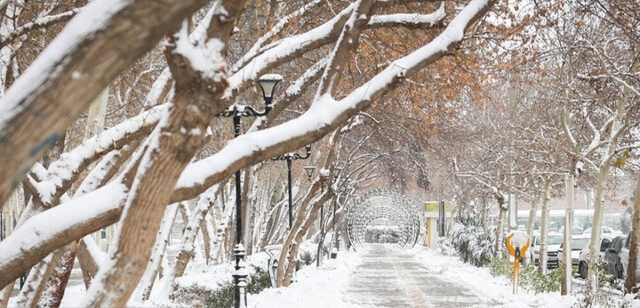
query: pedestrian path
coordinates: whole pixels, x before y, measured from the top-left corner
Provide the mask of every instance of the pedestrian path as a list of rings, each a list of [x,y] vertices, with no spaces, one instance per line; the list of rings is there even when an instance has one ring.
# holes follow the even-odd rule
[[[488,302],[475,294],[461,282],[457,283],[438,277],[437,269],[428,269],[409,251],[400,249],[387,245],[371,245],[364,248],[362,252],[362,261],[353,274],[346,290],[345,299],[349,304],[360,307],[395,307],[488,307],[501,306],[500,303]]]

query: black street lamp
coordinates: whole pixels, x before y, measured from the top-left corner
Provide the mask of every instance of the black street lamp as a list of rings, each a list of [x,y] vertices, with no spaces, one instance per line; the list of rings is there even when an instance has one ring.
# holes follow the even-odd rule
[[[333,235],[335,239],[335,245],[330,254],[330,258],[332,259],[336,259],[337,257],[339,246],[338,240],[337,219],[336,213],[337,203],[337,196],[333,201]],[[338,174],[344,169],[337,166],[336,165],[335,169]]]
[[[289,225],[289,229],[293,228],[292,227],[292,167],[292,161],[297,160],[304,160],[309,158],[311,153],[311,145],[306,145],[305,147],[306,151],[304,155],[301,155],[297,153],[288,153],[272,158],[274,161],[278,160],[282,161],[283,160],[287,162],[288,176],[288,202],[289,206],[288,211]],[[305,172],[307,172],[307,176],[310,177],[310,171],[305,168]]]
[[[236,222],[236,242],[233,251],[236,263],[233,276],[235,288],[234,295],[234,308],[243,308],[247,306],[247,298],[246,294],[247,280],[247,275],[244,269],[244,264],[245,250],[242,243],[243,230],[242,229],[241,206],[241,173],[239,169],[235,174],[235,186],[236,198],[235,202]],[[241,134],[241,128],[240,126],[242,117],[258,117],[267,115],[272,110],[272,104],[273,94],[276,86],[282,79],[281,75],[273,74],[268,74],[260,77],[258,83],[262,92],[265,105],[265,111],[259,112],[249,106],[235,104],[231,106],[225,111],[217,115],[220,117],[233,117],[234,136],[237,137]]]

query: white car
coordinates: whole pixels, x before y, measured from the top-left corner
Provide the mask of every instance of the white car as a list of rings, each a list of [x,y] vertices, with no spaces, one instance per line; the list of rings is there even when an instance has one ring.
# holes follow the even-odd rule
[[[590,239],[590,235],[578,235],[576,236],[572,236],[571,241],[571,262],[572,266],[578,266],[580,257],[582,250],[589,246]],[[561,244],[558,255],[560,260],[563,260],[564,254],[563,244]]]
[[[578,273],[581,278],[586,279],[588,273],[588,269],[590,245],[590,238],[586,245],[580,252],[578,258]],[[599,248],[600,252],[598,256],[600,260],[604,260],[605,252],[610,246],[613,238],[609,236],[603,236]]]
[[[558,251],[563,239],[562,234],[556,232],[547,234],[546,248],[547,246],[547,268],[555,268],[559,266]],[[539,263],[540,247],[540,239],[538,234],[535,234],[531,242],[531,247],[529,248],[528,259],[533,260],[533,264],[536,265]]]

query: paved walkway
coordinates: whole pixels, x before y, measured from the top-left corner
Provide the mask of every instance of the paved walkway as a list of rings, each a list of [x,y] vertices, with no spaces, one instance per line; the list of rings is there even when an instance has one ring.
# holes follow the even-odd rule
[[[366,248],[363,252],[363,261],[352,278],[347,289],[347,301],[355,305],[363,307],[391,307],[395,308],[404,307],[492,307],[500,303],[493,303],[487,302],[479,297],[461,283],[456,283],[438,278],[438,273],[423,266],[409,253],[391,246],[383,245],[373,245]]]

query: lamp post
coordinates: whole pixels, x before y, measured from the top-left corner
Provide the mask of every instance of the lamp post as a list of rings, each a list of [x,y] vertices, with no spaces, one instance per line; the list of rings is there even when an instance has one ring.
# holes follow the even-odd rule
[[[241,199],[241,173],[239,169],[235,174],[235,188],[236,196],[235,201],[236,223],[236,242],[233,251],[236,263],[233,277],[235,289],[234,292],[234,308],[243,308],[247,306],[246,292],[247,280],[247,275],[244,269],[244,262],[245,250],[242,243],[242,234]],[[241,133],[241,128],[240,126],[242,117],[254,117],[265,116],[271,111],[273,95],[276,86],[282,79],[281,75],[273,74],[268,74],[260,77],[258,83],[262,92],[265,105],[264,111],[259,112],[249,106],[235,104],[225,111],[217,115],[220,117],[230,117],[233,119],[234,135],[237,138]]]
[[[304,155],[301,155],[297,153],[288,153],[272,158],[274,161],[278,160],[282,161],[286,161],[287,165],[288,173],[288,207],[289,229],[293,228],[292,227],[292,161],[297,160],[304,160],[309,158],[311,153],[311,148],[310,144],[305,146],[306,151]],[[309,177],[309,170],[304,169]]]
[[[335,240],[335,245],[330,254],[330,258],[332,259],[336,259],[337,257],[339,245],[338,241],[337,226],[337,219],[336,215],[337,203],[337,195],[333,200],[333,236]],[[336,174],[340,175],[343,168],[336,166],[335,168]],[[336,179],[337,183],[338,179]]]
[[[336,214],[337,200],[337,196],[333,201],[333,234],[335,241],[335,245],[330,254],[330,258],[332,259],[336,259],[337,257],[339,245],[338,247],[337,221]]]

